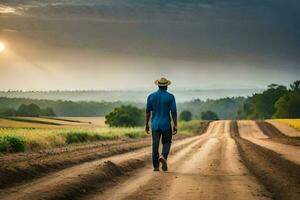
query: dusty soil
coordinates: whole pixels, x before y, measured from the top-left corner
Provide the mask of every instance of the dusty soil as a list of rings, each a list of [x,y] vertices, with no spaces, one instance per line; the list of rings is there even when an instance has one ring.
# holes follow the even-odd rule
[[[265,142],[273,139],[264,134],[256,124],[250,121],[235,123],[228,121],[219,121],[210,123],[205,133],[196,136],[178,139],[173,142],[171,154],[168,160],[169,166],[169,172],[152,172],[150,139],[135,141],[115,141],[105,147],[91,147],[87,150],[83,147],[62,151],[53,152],[52,159],[45,157],[45,165],[57,159],[62,163],[66,159],[73,164],[58,164],[64,167],[53,166],[54,170],[41,173],[34,179],[28,179],[24,182],[14,182],[14,177],[5,181],[15,183],[0,190],[0,200],[59,199],[89,199],[93,200],[136,199],[140,200],[153,199],[191,200],[196,199],[226,199],[230,200],[241,199],[261,200],[276,199],[300,199],[300,175],[299,164],[280,155],[273,150],[255,143],[257,140]],[[30,165],[33,160],[44,159],[32,154],[29,160],[21,155],[6,156],[1,164],[7,162],[3,172],[13,166],[17,166],[21,163],[28,166],[26,170],[30,175],[32,167],[36,165]],[[97,156],[92,159],[86,159],[90,156],[96,156],[95,152],[102,153],[106,152],[106,156]],[[294,148],[297,146],[270,141],[276,144],[283,145]],[[239,135],[255,139],[254,142]],[[113,148],[118,152],[111,154]],[[85,161],[72,162],[81,159]],[[127,150],[118,151],[123,148]],[[289,156],[293,158],[293,153]]]
[[[256,122],[258,126],[264,134],[268,136],[271,140],[281,143],[286,144],[297,146],[300,146],[300,138],[298,137],[290,137],[285,134],[284,134],[272,124],[268,122],[264,121],[258,121]]]
[[[239,132],[241,137],[247,140],[260,146],[268,149],[282,155],[285,159],[289,160],[296,163],[296,164],[300,165],[300,146],[295,146],[287,144],[272,140],[272,139],[263,133],[263,132],[258,126],[255,121],[249,121],[251,120],[247,121],[238,121]]]
[[[139,149],[143,147],[149,146],[151,143],[150,138],[145,139],[131,140],[121,140],[115,141],[101,142],[93,144],[76,146],[72,146],[63,148],[58,148],[51,150],[47,150],[38,152],[34,152],[14,154],[10,154],[4,155],[0,157],[0,178],[0,188],[4,188],[10,186],[14,184],[19,184],[26,181],[39,177],[47,173],[66,168],[77,164],[94,160],[106,157]]]
[[[297,130],[293,128],[288,125],[277,121],[272,120],[268,120],[266,121],[276,127],[279,131],[287,136],[292,137],[300,137],[300,131]]]
[[[275,152],[240,137],[240,132],[238,124],[234,121],[231,125],[231,130],[232,136],[235,140],[238,146],[239,151],[244,162],[248,169],[265,185],[267,189],[273,193],[273,199],[280,199],[284,200],[289,199],[293,200],[300,199],[300,166],[284,158],[279,154]]]
[[[112,141],[105,141],[92,144],[85,144],[69,146],[62,148],[57,148],[38,152],[34,152],[11,154],[7,154],[0,157],[0,189],[25,182],[35,178],[40,177],[48,173],[52,172],[86,162],[111,156],[136,150],[151,145],[151,137],[138,139],[127,139]],[[177,135],[174,140],[180,140],[189,136],[184,135]]]

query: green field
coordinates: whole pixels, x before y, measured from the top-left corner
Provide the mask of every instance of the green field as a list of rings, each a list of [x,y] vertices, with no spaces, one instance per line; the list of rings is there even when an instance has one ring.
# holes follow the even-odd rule
[[[0,152],[34,151],[44,149],[64,146],[76,143],[91,142],[107,140],[113,140],[125,138],[138,138],[147,137],[143,127],[125,128],[112,128],[104,125],[104,118],[78,118],[76,121],[74,118],[70,119],[66,118],[61,119],[33,118],[27,118],[0,119]],[[179,125],[180,134],[192,134],[197,130],[200,125],[200,121],[196,120],[188,122],[180,122]],[[98,125],[95,125],[96,121]]]

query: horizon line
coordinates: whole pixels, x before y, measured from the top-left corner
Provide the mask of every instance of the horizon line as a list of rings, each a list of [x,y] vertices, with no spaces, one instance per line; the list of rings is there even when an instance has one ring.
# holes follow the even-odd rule
[[[131,88],[129,89],[61,89],[41,90],[30,90],[16,89],[0,90],[0,92],[7,92],[5,93],[12,92],[137,92],[142,91],[147,92],[154,89],[137,89]],[[250,88],[251,87],[247,88],[201,88],[197,89],[193,88],[181,88],[169,89],[167,90],[176,91],[205,91],[224,90],[264,90],[268,88],[264,87],[266,88],[260,87],[262,88],[254,88],[256,87]]]

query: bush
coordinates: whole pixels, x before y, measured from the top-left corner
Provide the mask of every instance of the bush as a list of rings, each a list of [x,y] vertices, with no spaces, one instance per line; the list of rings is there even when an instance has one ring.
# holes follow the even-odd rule
[[[7,152],[9,148],[9,144],[7,140],[6,141],[4,137],[0,137],[0,152]]]
[[[217,114],[211,111],[204,111],[206,112],[202,112],[201,115],[201,119],[204,120],[219,120],[219,118]]]
[[[5,152],[3,151],[10,152],[21,152],[25,151],[26,143],[25,139],[21,137],[15,136],[3,136],[5,137],[0,137],[0,151]]]
[[[85,132],[81,132],[73,133],[75,132],[71,132],[67,134],[66,137],[66,141],[68,144],[75,143],[85,142],[88,141],[89,134]]]
[[[190,111],[186,110],[185,110],[181,112],[179,116],[179,120],[182,121],[188,121],[192,120],[192,113]]]
[[[105,123],[109,125],[111,127],[131,127],[142,126],[144,122],[144,114],[143,110],[140,109],[129,105],[130,106],[121,106],[116,108],[111,112],[107,115],[105,116],[106,120]]]

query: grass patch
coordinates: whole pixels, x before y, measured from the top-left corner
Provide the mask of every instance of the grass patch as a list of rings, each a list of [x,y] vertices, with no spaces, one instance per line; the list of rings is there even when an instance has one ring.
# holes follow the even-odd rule
[[[136,128],[36,128],[32,129],[28,128],[0,128],[0,152],[15,152],[22,151],[26,150],[31,151],[39,150],[49,148],[65,146],[70,144],[79,143],[99,141],[120,139],[121,138],[138,138],[147,136],[142,127]],[[21,148],[17,145],[21,142],[24,147],[25,148]]]
[[[189,121],[180,121],[178,125],[179,132],[182,134],[192,134],[197,133],[197,130],[198,132],[200,125],[201,127],[201,120],[193,120]]]

